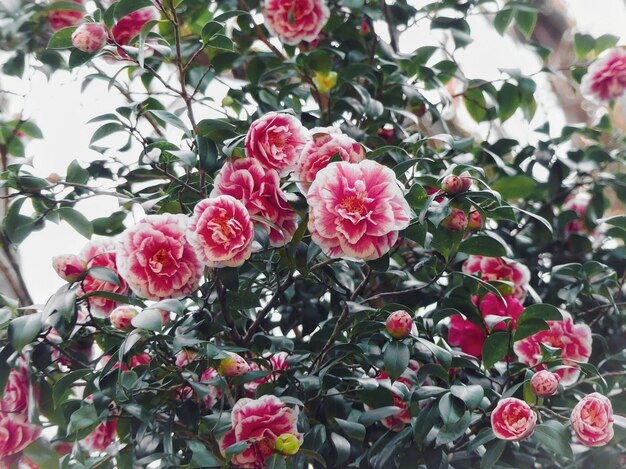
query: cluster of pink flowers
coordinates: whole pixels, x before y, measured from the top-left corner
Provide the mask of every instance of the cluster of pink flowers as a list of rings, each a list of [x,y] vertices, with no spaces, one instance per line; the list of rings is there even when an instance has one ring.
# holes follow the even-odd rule
[[[512,295],[521,300],[525,298],[530,278],[530,272],[527,267],[518,262],[502,258],[494,258],[475,255],[471,255],[463,265],[462,269],[464,273],[474,275],[479,275],[481,279],[488,282],[499,281],[504,281],[512,284]]]
[[[488,329],[487,324],[483,324],[482,327],[467,319],[465,319],[458,315],[453,315],[451,319],[448,337],[448,342],[452,345],[460,347],[463,352],[479,358],[482,357],[482,348],[488,334]],[[513,296],[504,296],[504,303],[498,296],[493,293],[488,293],[479,301],[478,297],[474,297],[472,300],[479,310],[483,319],[485,319],[489,316],[498,316],[511,318],[511,328],[516,330],[516,322],[524,309],[520,301]],[[504,321],[494,325],[493,330],[506,330],[507,327]]]
[[[583,77],[581,83],[581,89],[583,94],[597,101],[604,102],[614,100],[621,97],[626,90],[626,51],[620,48],[616,48],[609,51],[605,57],[596,60],[589,68],[587,72]]]
[[[563,320],[555,321],[547,321],[551,329],[542,331],[514,343],[514,350],[520,361],[527,365],[535,367],[542,359],[540,343],[561,349],[561,357],[564,367],[555,371],[559,376],[564,387],[570,386],[576,382],[580,374],[579,365],[572,360],[584,363],[588,362],[591,352],[592,340],[591,329],[585,324],[574,324],[572,317],[567,313],[563,313]],[[538,365],[536,369],[545,369],[545,365]]]
[[[265,24],[272,34],[279,38],[283,43],[291,45],[296,45],[302,41],[313,42],[318,36],[330,17],[330,11],[327,6],[325,0],[267,0],[264,4],[264,8],[263,12],[265,20]]]
[[[17,364],[17,368],[11,370],[0,402],[0,461],[17,458],[20,452],[40,436],[41,428],[28,422],[28,400],[30,383],[25,361],[20,359]]]

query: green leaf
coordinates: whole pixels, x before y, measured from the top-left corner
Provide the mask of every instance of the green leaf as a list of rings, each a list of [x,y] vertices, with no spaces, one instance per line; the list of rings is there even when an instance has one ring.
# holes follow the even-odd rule
[[[541,319],[546,321],[551,320],[557,321],[564,319],[558,308],[550,304],[539,303],[527,306],[517,320],[518,325],[532,319]]]
[[[402,342],[394,340],[388,343],[384,351],[384,369],[391,378],[393,380],[397,379],[408,367],[410,358],[410,352],[408,346]]]
[[[197,123],[199,134],[206,138],[215,142],[222,142],[226,139],[235,136],[236,127],[232,123],[217,119],[205,119]]]
[[[497,95],[498,111],[498,116],[503,123],[512,116],[520,104],[520,94],[517,86],[507,82],[502,86]]]
[[[478,88],[473,88],[465,91],[464,96],[464,102],[467,110],[470,115],[476,122],[480,122],[486,119],[487,115],[487,106],[485,98],[482,90]]]
[[[41,469],[55,469],[59,467],[59,459],[58,455],[46,437],[42,437],[29,444],[23,451],[24,456],[28,457],[29,461],[33,463]]]
[[[484,390],[482,386],[478,385],[453,385],[450,389],[451,394],[459,398],[466,404],[467,408],[471,411],[477,408],[482,400],[484,396]]]
[[[133,12],[145,7],[152,7],[154,3],[150,0],[120,0],[115,6],[114,15],[115,13],[115,18],[120,19],[124,17]]]
[[[590,52],[594,50],[595,44],[595,39],[591,35],[587,34],[576,33],[574,37],[574,47],[577,59],[582,59],[586,57]]]
[[[159,331],[163,328],[163,323],[161,314],[159,310],[150,308],[142,311],[136,316],[132,318],[131,323],[133,326],[139,329],[154,331]]]
[[[449,425],[457,423],[463,416],[465,412],[465,407],[462,401],[450,393],[446,393],[440,398],[438,406],[439,412],[445,425]]]
[[[201,33],[202,41],[206,44],[214,35],[218,33],[224,29],[224,25],[222,23],[215,21],[209,21],[203,28]]]
[[[494,467],[497,462],[500,458],[506,446],[507,441],[503,440],[498,440],[488,445],[487,444],[487,449],[482,458],[480,464],[480,469],[490,469]]]
[[[285,457],[279,454],[274,454],[268,458],[265,462],[264,469],[286,469],[286,464]]]
[[[495,434],[493,432],[492,428],[486,427],[481,429],[474,439],[469,443],[468,447],[468,451],[473,451],[479,447],[491,441],[496,438]]]
[[[370,410],[365,412],[359,416],[359,423],[367,427],[378,421],[396,414],[402,410],[398,407],[392,406],[386,406],[379,408]]]
[[[337,453],[337,464],[341,465],[342,464],[347,461],[350,455],[350,445],[349,441],[342,436],[338,434],[333,432],[331,435],[331,440],[335,449]]]
[[[223,50],[230,51],[234,51],[234,46],[233,42],[229,37],[222,34],[215,34],[207,43],[208,47]]]
[[[66,181],[71,183],[84,184],[88,181],[89,177],[89,172],[80,166],[77,160],[73,160],[67,168]]]
[[[95,142],[112,134],[117,132],[124,131],[124,126],[121,124],[113,122],[105,124],[96,130],[93,135],[90,141],[90,146],[94,144]]]
[[[459,251],[469,254],[476,255],[480,255],[490,257],[502,257],[507,255],[507,250],[500,240],[488,235],[477,235],[464,239],[459,246]]]
[[[68,433],[72,433],[95,424],[100,421],[96,412],[95,408],[92,404],[88,404],[76,410],[71,416],[69,424]]]
[[[537,23],[538,15],[536,12],[525,11],[521,10],[516,10],[515,14],[516,24],[519,30],[523,33],[527,40],[530,39]]]
[[[47,46],[47,49],[67,49],[73,47],[71,36],[77,28],[77,26],[71,26],[66,28],[61,29],[54,34],[50,39]]]
[[[250,445],[247,441],[240,441],[226,448],[225,453],[226,458],[229,459],[236,455],[241,453],[247,449]]]
[[[71,385],[81,379],[92,373],[92,369],[80,369],[78,370],[71,371],[65,374],[54,384],[53,391],[53,400],[55,407],[56,407],[67,393],[72,390]]]
[[[89,239],[93,234],[93,227],[91,223],[83,214],[72,208],[68,207],[61,207],[55,212],[64,220],[69,224],[80,234]]]
[[[509,333],[504,331],[498,331],[490,334],[486,339],[483,345],[482,353],[483,357],[483,362],[486,369],[490,369],[495,363],[503,359],[507,355],[509,346]]]
[[[597,220],[603,222],[612,226],[614,226],[623,230],[626,231],[626,216],[624,215],[617,215],[619,216],[615,216],[605,219],[601,220]]]
[[[211,467],[221,467],[222,463],[215,458],[212,454],[201,442],[192,440],[187,440],[186,443],[189,448],[193,453],[189,466],[190,468]]]
[[[514,11],[511,9],[506,9],[499,11],[496,15],[494,19],[494,27],[498,33],[502,36],[511,22],[513,18]]]
[[[214,21],[219,22],[223,22],[231,18],[250,14],[249,12],[241,10],[229,10],[219,15],[214,18]]]
[[[158,118],[185,132],[189,130],[183,121],[173,113],[163,110],[150,110],[149,112],[156,116]]]
[[[121,286],[120,280],[116,273],[112,270],[106,267],[102,266],[95,266],[88,269],[88,274],[95,279],[110,283],[119,286]]]
[[[71,69],[82,65],[88,62],[93,58],[98,55],[99,51],[91,53],[85,52],[78,49],[74,49],[70,54],[69,61],[69,68]]]
[[[569,429],[559,422],[555,421],[549,421],[543,424],[537,425],[533,436],[539,441],[541,445],[559,455],[571,458],[573,457],[572,449],[569,440]]]
[[[40,313],[34,313],[15,318],[9,323],[8,330],[8,337],[11,344],[15,350],[20,351],[27,345],[31,343],[40,332],[42,326]]]
[[[362,442],[364,441],[366,433],[366,429],[364,425],[360,423],[341,419],[339,418],[335,418],[335,422],[338,424],[341,429],[349,438]]]
[[[251,291],[241,290],[236,291],[227,291],[226,296],[226,301],[229,307],[236,310],[242,310],[254,308],[260,305],[258,295]]]
[[[613,47],[619,42],[619,37],[609,34],[605,34],[600,36],[595,39],[595,50],[596,54],[599,54],[605,50]]]
[[[514,176],[509,176],[500,178],[492,185],[492,189],[498,192],[506,199],[510,199],[527,198],[535,192],[536,186],[535,180],[525,175],[516,175]]]

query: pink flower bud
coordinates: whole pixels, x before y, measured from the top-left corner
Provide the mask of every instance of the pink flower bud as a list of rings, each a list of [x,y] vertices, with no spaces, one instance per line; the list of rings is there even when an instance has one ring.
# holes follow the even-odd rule
[[[148,365],[151,361],[151,356],[147,353],[144,352],[139,354],[132,357],[130,361],[130,367],[131,369],[137,366],[144,365]]]
[[[447,175],[443,180],[441,184],[441,189],[449,195],[454,195],[463,191],[463,182],[460,176],[452,175]]]
[[[483,226],[483,220],[481,214],[476,210],[475,210],[470,213],[468,224],[469,229],[476,231],[482,230]]]
[[[371,30],[370,26],[368,22],[364,20],[361,24],[359,30],[359,34],[364,37],[369,36],[371,32]]]
[[[58,174],[53,172],[48,175],[47,180],[52,184],[56,184],[61,180],[61,176]]]
[[[72,42],[75,47],[83,52],[92,53],[96,52],[102,48],[106,43],[108,35],[106,30],[102,25],[95,23],[84,23],[76,29],[72,35]]]
[[[165,327],[170,321],[170,313],[167,311],[163,310],[159,310],[160,313],[162,318],[162,326]]]
[[[457,208],[452,208],[451,212],[441,223],[441,225],[451,231],[464,231],[468,225],[468,221],[467,217],[463,211]]]
[[[598,393],[593,392],[580,400],[573,410],[570,419],[571,425],[581,444],[590,447],[594,447],[606,445],[612,438],[614,434],[613,425],[613,411],[611,403],[608,398]]]
[[[542,370],[535,374],[531,379],[530,385],[532,390],[537,396],[542,398],[551,396],[556,393],[560,380],[559,375],[546,370]]]
[[[81,259],[75,255],[60,255],[52,258],[52,265],[57,275],[68,282],[74,282],[80,279],[84,275],[86,268],[86,263]]]
[[[136,309],[129,306],[119,306],[112,311],[110,316],[110,320],[113,327],[120,330],[124,331],[132,328],[131,320],[135,317],[138,313]]]
[[[466,191],[470,190],[472,183],[472,181],[471,176],[469,172],[465,171],[460,176],[462,184],[462,191]]]
[[[188,349],[181,349],[176,355],[176,359],[175,364],[179,367],[184,367],[193,361],[197,354],[196,350]]]
[[[526,402],[515,398],[505,398],[500,400],[491,415],[491,423],[493,431],[496,437],[500,439],[512,441],[519,441],[531,435],[535,430],[537,419],[537,415]]]
[[[237,354],[229,352],[225,352],[230,356],[221,360],[218,368],[218,372],[222,375],[230,378],[243,375],[248,372],[250,368],[249,365],[244,358]]]
[[[78,24],[83,20],[83,12],[75,10],[53,10],[48,13],[48,18],[51,28],[55,31]],[[68,0],[81,5],[84,3],[83,0]],[[67,1],[65,0],[51,0],[50,4],[62,1]]]
[[[409,335],[413,325],[413,321],[411,315],[406,311],[402,310],[398,310],[389,315],[386,321],[387,332],[395,339],[403,339]]]

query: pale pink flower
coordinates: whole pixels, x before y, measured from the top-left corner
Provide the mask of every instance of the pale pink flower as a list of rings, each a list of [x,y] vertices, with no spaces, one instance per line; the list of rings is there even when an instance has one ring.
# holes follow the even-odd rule
[[[585,222],[586,213],[591,200],[591,194],[584,192],[580,192],[575,195],[568,197],[562,206],[562,210],[565,211],[570,210],[575,212],[578,217],[578,219],[568,222],[565,228],[565,233],[570,234],[584,234],[588,232]]]
[[[132,326],[131,321],[138,313],[136,309],[130,306],[123,305],[114,309],[111,313],[109,318],[113,327],[123,331],[131,328]]]
[[[265,460],[273,454],[277,438],[284,434],[295,434],[301,441],[301,435],[297,430],[298,410],[287,407],[280,399],[272,395],[265,395],[255,400],[247,398],[243,398],[236,402],[231,413],[232,428],[219,442],[220,450],[224,456],[227,448],[244,440],[250,444],[244,451],[232,457],[232,462],[236,467],[259,469],[263,468]]]
[[[41,428],[28,422],[25,416],[17,415],[2,415],[0,418],[0,461],[7,457],[15,454],[21,451],[37,439],[41,432]]]
[[[84,23],[75,30],[71,37],[74,47],[84,52],[93,53],[98,51],[103,48],[106,44],[108,34],[106,30],[102,25],[95,23]]]
[[[315,40],[327,22],[330,16],[330,11],[327,6],[325,0],[265,0],[263,12],[265,20],[265,24],[270,32],[284,43],[291,45],[296,45],[302,41],[306,41],[311,42]]]
[[[55,31],[68,27],[77,25],[83,21],[83,12],[75,10],[53,10],[48,13],[48,18],[51,28]],[[71,1],[78,4],[83,5],[84,1],[82,0],[50,0],[50,4],[62,1]]]
[[[116,262],[117,258],[115,241],[109,239],[97,240],[87,243],[78,256],[86,263],[87,270],[93,267],[104,267],[110,270],[117,275],[119,285],[103,280],[96,278],[89,274],[82,280],[80,294],[85,294],[100,291],[113,293],[121,295],[127,295],[129,291],[126,283],[120,276]],[[113,309],[119,304],[116,301],[97,296],[93,296],[88,299],[91,311],[103,315],[108,316]]]
[[[513,284],[513,294],[516,298],[521,299],[525,298],[530,278],[530,272],[528,268],[521,263],[504,258],[494,258],[475,255],[471,255],[464,263],[462,269],[464,273],[472,275],[480,274],[480,277],[487,282],[500,281],[506,281]]]
[[[111,27],[111,34],[117,44],[122,45],[127,45],[131,43],[131,40],[139,35],[144,25],[150,21],[157,20],[160,18],[160,14],[156,7],[148,6],[130,13],[119,20]]]
[[[345,162],[336,162],[319,171],[307,194],[307,200],[310,208],[308,227],[313,239],[328,257],[367,260],[377,259],[388,252],[398,239],[398,232],[408,227],[411,216],[411,212],[392,170],[374,161],[365,160],[357,164]]]
[[[212,409],[223,395],[222,390],[218,387],[210,384],[206,387],[210,390],[208,395],[204,397],[204,402],[207,408]],[[200,382],[215,381],[221,379],[216,369],[211,367],[205,370],[200,377]]]
[[[117,435],[117,420],[111,419],[97,425],[95,429],[80,442],[88,451],[100,453],[107,451],[107,449],[113,445]]]
[[[594,447],[606,445],[612,439],[614,434],[613,425],[613,410],[610,400],[606,397],[596,392],[594,392],[581,399],[574,408],[571,414],[570,419],[571,425],[581,444],[590,447]]]
[[[26,367],[21,364],[18,369],[11,369],[5,387],[4,391],[0,396],[0,416],[24,414],[27,410],[28,405],[29,383],[28,373]]]
[[[506,398],[500,400],[491,415],[491,423],[493,431],[496,437],[500,439],[512,441],[518,441],[528,437],[534,432],[537,420],[537,415],[530,407],[527,403],[519,399],[510,397]]]
[[[280,188],[280,177],[277,171],[273,169],[266,169],[258,160],[251,158],[231,160],[221,169],[214,183],[214,189],[209,196],[229,195],[243,203],[251,216],[258,217],[269,223],[256,219],[253,221],[268,231],[271,246],[281,246],[290,241],[297,227],[298,216],[288,202],[285,194]]]
[[[198,352],[192,349],[184,348],[177,353],[175,357],[175,362],[176,366],[180,367],[184,367],[191,363],[195,358]]]
[[[280,176],[285,176],[293,169],[304,146],[310,138],[309,132],[296,117],[290,114],[281,112],[269,112],[253,122],[248,131],[245,141],[245,150],[247,157],[255,159],[261,163],[264,168],[276,170]]]
[[[558,374],[545,370],[541,370],[533,375],[530,382],[531,389],[537,396],[542,398],[549,397],[555,394],[558,388],[560,381],[560,377]]]
[[[551,329],[542,331],[514,343],[514,350],[522,363],[531,366],[537,365],[543,359],[539,343],[561,349],[561,356],[562,362],[566,367],[555,371],[561,378],[561,382],[565,387],[570,386],[576,382],[580,374],[579,366],[571,360],[587,363],[591,354],[592,340],[591,329],[585,324],[574,324],[572,317],[567,313],[563,313],[563,320],[555,321],[547,321]],[[546,369],[543,364],[536,369]]]
[[[117,250],[117,263],[120,275],[124,278],[134,292],[141,297],[153,300],[184,297],[197,289],[202,273],[202,266],[186,238],[188,219],[183,215],[161,214],[163,215],[149,215],[134,226],[127,229],[121,235]]]
[[[69,254],[52,257],[52,264],[55,271],[59,277],[68,282],[75,282],[83,275],[86,269],[86,262],[82,259],[75,255]]]
[[[285,352],[279,352],[271,355],[268,359],[272,368],[267,371],[273,371],[269,375],[250,382],[244,383],[244,387],[249,395],[254,395],[259,386],[268,382],[274,382],[280,375],[279,371],[289,370],[289,365],[287,362],[289,355]],[[250,371],[264,370],[254,362],[250,362],[249,365]]]
[[[597,60],[589,67],[587,72],[583,77],[581,83],[581,90],[583,94],[597,101],[604,102],[617,99],[623,95],[626,89],[626,51],[620,48],[615,48],[608,52],[606,56]]]
[[[306,143],[298,160],[295,175],[299,187],[303,193],[307,192],[310,185],[314,180],[318,172],[327,166],[334,155],[338,155],[341,160],[352,163],[358,163],[365,159],[365,152],[362,146],[352,138],[344,134],[338,129],[331,127],[326,128],[315,128],[311,130],[312,139]]]
[[[254,238],[254,228],[248,210],[240,201],[228,195],[219,196],[202,200],[196,206],[188,227],[187,238],[199,260],[206,265],[212,267],[235,267],[243,264],[251,255]]]

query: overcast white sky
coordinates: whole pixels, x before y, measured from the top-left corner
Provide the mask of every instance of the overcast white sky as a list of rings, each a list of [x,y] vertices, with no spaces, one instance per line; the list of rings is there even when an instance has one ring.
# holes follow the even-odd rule
[[[102,156],[88,149],[89,140],[98,124],[86,125],[87,121],[95,116],[108,112],[125,101],[114,91],[107,91],[105,83],[94,83],[81,95],[81,80],[87,71],[85,67],[73,73],[56,73],[49,83],[41,73],[36,73],[25,82],[3,76],[0,84],[3,88],[27,96],[24,100],[12,99],[5,111],[9,115],[18,113],[23,106],[25,117],[33,118],[42,129],[46,139],[40,141],[34,140],[27,147],[27,155],[34,158],[34,173],[44,177],[53,172],[64,174],[68,164],[74,159],[85,163]],[[48,223],[44,230],[32,234],[21,246],[22,265],[26,280],[35,302],[42,303],[64,282],[55,275],[49,259],[56,254],[78,252],[86,240],[63,223],[59,225]],[[466,76],[490,79],[499,77],[498,68],[519,68],[528,74],[541,68],[532,53],[517,48],[511,39],[501,37],[479,17],[472,17],[470,21],[474,42],[458,55]],[[580,31],[596,35],[608,33],[621,36],[626,22],[626,6],[622,0],[564,0],[578,23]],[[98,197],[82,203],[79,207],[88,218],[104,216],[117,209],[116,199]],[[417,44],[430,44],[433,36],[431,31],[417,29],[404,37],[403,48],[406,53],[414,50]],[[550,119],[556,127],[564,122],[558,112],[551,112],[551,104],[556,102],[547,89],[540,86],[538,100],[547,105]],[[530,130],[512,122],[506,129],[512,135],[525,141]],[[223,86],[211,91],[219,104],[224,91]],[[137,158],[137,154],[129,155],[125,158]],[[540,115],[537,122],[544,121]]]

